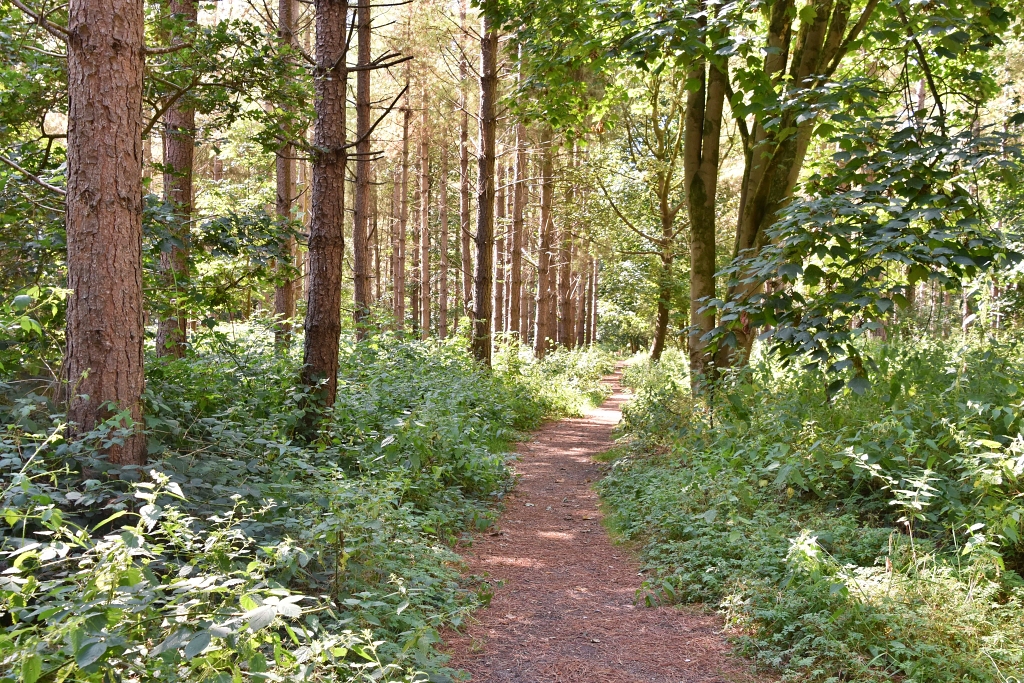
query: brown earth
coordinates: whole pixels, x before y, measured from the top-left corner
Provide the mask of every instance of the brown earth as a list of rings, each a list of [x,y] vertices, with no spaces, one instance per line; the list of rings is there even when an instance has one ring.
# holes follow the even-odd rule
[[[464,632],[449,635],[451,667],[469,672],[474,682],[559,683],[688,683],[751,682],[769,679],[755,674],[751,663],[730,654],[721,618],[692,608],[646,608],[634,604],[635,593],[641,584],[640,567],[628,549],[613,544],[602,524],[598,497],[590,484],[601,476],[601,465],[591,457],[612,447],[612,430],[621,419],[621,405],[629,398],[619,385],[620,370],[606,380],[614,391],[604,404],[583,418],[550,423],[518,448],[517,482],[496,527],[462,550],[471,574],[482,576],[496,587],[490,606],[479,611]]]

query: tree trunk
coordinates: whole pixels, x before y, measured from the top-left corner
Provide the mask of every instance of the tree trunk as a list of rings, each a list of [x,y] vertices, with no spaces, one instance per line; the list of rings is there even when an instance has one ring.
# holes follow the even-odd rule
[[[469,165],[469,127],[467,90],[469,75],[468,53],[463,48],[460,63],[460,95],[459,104],[461,113],[460,126],[460,233],[462,263],[464,309],[471,322],[473,318],[473,266],[470,242],[473,237],[470,230],[470,188]],[[467,34],[466,13],[466,0],[460,0],[460,18],[463,37]]]
[[[481,35],[478,178],[476,237],[476,265],[474,281],[474,317],[472,347],[474,357],[490,367],[491,361],[491,321],[492,285],[491,276],[494,233],[495,167],[498,34],[490,20],[487,6],[482,7]]]
[[[439,248],[440,252],[438,298],[439,307],[438,322],[438,335],[442,340],[448,337],[448,300],[449,278],[449,262],[448,257],[449,237],[447,199],[448,185],[448,149],[446,145],[441,150],[441,161],[439,195]]]
[[[406,294],[405,279],[408,214],[409,146],[409,133],[411,116],[408,69],[407,71],[405,88],[407,93],[403,112],[401,179],[399,193],[399,225],[397,241],[397,254],[394,277],[395,287],[394,298],[396,329],[403,330],[405,318],[405,298]]]
[[[504,331],[504,324],[503,326],[505,273],[504,269],[505,241],[504,233],[506,213],[505,208],[505,191],[504,184],[500,182],[504,175],[504,170],[499,167],[496,176],[499,185],[496,189],[496,200],[495,238],[494,242],[495,248],[493,287],[493,331],[496,336]]]
[[[297,246],[295,238],[291,236],[282,245],[282,250],[288,257],[288,263],[279,262],[277,266],[278,283],[275,288],[274,311],[277,322],[275,326],[275,346],[280,349],[286,347],[292,336],[292,320],[296,313],[296,279],[287,272],[296,268]],[[296,181],[297,169],[294,146],[290,143],[281,146],[276,155],[276,214],[280,220],[289,221],[293,219],[293,203],[297,193]],[[278,29],[279,42],[284,50],[290,50],[294,40],[296,5],[295,0],[279,0]]]
[[[590,331],[589,344],[594,344],[597,340],[598,308],[598,298],[597,300],[599,265],[597,259],[591,256],[590,302],[590,314],[589,321]]]
[[[689,91],[685,122],[684,155],[684,181],[690,227],[690,333],[688,338],[691,390],[696,393],[701,383],[713,374],[712,357],[706,351],[707,342],[700,339],[714,329],[716,322],[715,309],[702,310],[715,295],[716,247],[716,204],[720,149],[721,127],[728,76],[712,63],[708,69],[702,60],[689,76],[699,84],[697,91]]]
[[[672,254],[663,252],[661,256],[661,263],[659,271],[657,315],[656,320],[655,335],[650,353],[650,359],[656,362],[660,360],[666,345],[672,296],[674,289],[672,273],[673,258]]]
[[[551,286],[550,258],[552,235],[551,205],[552,201],[553,151],[552,131],[549,126],[545,130],[541,140],[542,153],[541,170],[541,194],[539,220],[537,261],[538,278],[536,296],[536,315],[534,349],[536,358],[542,358],[548,348],[549,335],[555,331],[549,327],[550,315],[549,311],[551,300],[550,294]]]
[[[516,155],[514,165],[515,182],[513,196],[511,251],[510,257],[509,328],[518,332],[520,341],[526,342],[526,330],[523,324],[522,305],[522,291],[523,287],[522,264],[525,201],[526,197],[526,154],[525,127],[521,121],[516,125]]]
[[[156,341],[157,355],[181,358],[185,355],[188,320],[188,313],[183,301],[188,287],[191,221],[193,206],[193,164],[195,141],[195,111],[191,104],[180,100],[178,104],[170,107],[164,115],[164,171],[163,178],[165,203],[173,207],[175,218],[173,228],[176,244],[160,255],[160,267],[168,288],[175,295],[165,314],[158,322]],[[194,0],[170,0],[168,7],[169,13],[188,24],[192,24],[197,20],[198,6]],[[183,42],[176,36],[169,41],[174,44]]]
[[[429,228],[430,182],[429,133],[429,95],[425,82],[424,85],[421,118],[420,149],[420,204],[421,208],[420,223],[420,294],[421,334],[423,340],[429,338],[431,322],[430,271],[430,236]]]
[[[577,316],[575,326],[575,343],[578,348],[587,345],[586,334],[587,299],[588,283],[588,278],[586,268],[588,262],[588,255],[585,251],[578,260],[580,270],[577,274],[576,289],[576,310]]]
[[[316,388],[316,399],[322,406],[331,407],[336,398],[340,332],[341,283],[344,247],[346,144],[346,65],[348,0],[315,0],[316,39],[315,52],[315,113],[311,219],[309,234],[309,278],[302,377],[303,384]]]
[[[68,7],[68,112],[66,217],[68,286],[67,339],[64,373],[68,386],[69,437],[78,438],[123,411],[131,421],[132,432],[122,445],[111,445],[107,451],[110,463],[142,465],[146,459],[146,444],[142,429],[143,354],[142,243],[142,107],[144,31],[143,0],[71,0]],[[117,426],[127,426],[127,420],[119,420]]]
[[[360,68],[356,75],[356,176],[354,192],[354,217],[352,237],[354,298],[353,317],[356,339],[364,339],[367,333],[366,326],[370,308],[370,271],[368,242],[371,186],[370,180],[371,164],[370,157],[371,95],[370,88],[371,70],[371,6],[369,0],[358,4],[356,11],[357,64]]]
[[[381,276],[382,278],[380,255],[379,206],[377,175],[377,170],[371,166],[370,177],[370,193],[369,210],[370,232],[370,244],[367,250],[373,253],[367,257],[368,262],[372,254],[373,268],[373,290],[370,296],[371,304],[376,304],[381,296]]]
[[[780,139],[766,130],[763,121],[756,121],[751,151],[747,156],[734,255],[755,256],[767,242],[767,233],[780,209],[789,201],[804,161],[814,126],[813,117],[800,122],[797,117],[803,112],[796,108],[784,114],[776,129],[780,131],[792,131]],[[827,77],[845,55],[858,31],[863,29],[878,4],[869,2],[851,34],[845,36],[851,3],[828,0],[814,0],[810,21],[802,21],[791,51],[790,43],[794,18],[793,0],[785,0],[773,4],[769,19],[768,46],[773,49],[763,68],[784,99],[794,96],[797,89],[805,88],[823,74]],[[756,331],[745,324],[733,330],[737,340],[734,348],[720,348],[715,361],[719,367],[748,360]],[[726,301],[741,301],[761,290],[762,283],[743,274],[740,284],[729,286]],[[781,78],[789,60],[788,78]]]
[[[569,291],[571,267],[570,246],[571,238],[568,233],[568,227],[563,224],[560,233],[558,254],[557,319],[557,340],[559,344],[566,347],[570,346],[571,326],[572,321],[569,307]]]

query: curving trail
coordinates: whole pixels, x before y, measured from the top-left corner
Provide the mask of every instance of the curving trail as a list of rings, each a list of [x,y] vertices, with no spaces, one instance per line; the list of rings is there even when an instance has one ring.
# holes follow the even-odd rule
[[[485,576],[496,588],[490,607],[478,612],[466,630],[450,638],[453,668],[467,670],[475,682],[558,683],[675,683],[749,682],[769,679],[754,675],[751,664],[730,654],[719,617],[694,610],[665,607],[650,609],[634,605],[634,595],[641,582],[638,563],[627,549],[613,545],[601,522],[598,497],[590,485],[602,472],[592,457],[612,447],[612,430],[621,418],[621,406],[629,398],[619,384],[621,368],[606,380],[614,390],[605,403],[580,419],[568,419],[547,425],[519,447],[516,468],[520,478],[495,529],[477,539],[463,552],[471,574]]]

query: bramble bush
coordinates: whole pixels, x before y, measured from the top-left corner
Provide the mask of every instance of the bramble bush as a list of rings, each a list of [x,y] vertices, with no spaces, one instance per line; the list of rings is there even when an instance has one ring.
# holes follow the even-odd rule
[[[487,528],[510,481],[505,451],[517,434],[598,392],[596,356],[566,353],[563,359],[484,372],[457,343],[419,342],[384,336],[342,347],[338,400],[311,444],[295,438],[307,398],[297,386],[298,346],[285,355],[274,354],[270,330],[256,326],[204,333],[184,360],[148,359],[145,420],[151,464],[140,468],[111,466],[101,454],[126,433],[118,415],[80,441],[65,441],[63,416],[43,383],[12,380],[1,385],[0,526],[0,681],[399,681],[445,681],[451,676],[435,647],[441,626],[458,626],[488,591],[462,578],[452,543],[467,532]]]
[[[632,443],[599,486],[625,539],[642,541],[648,577],[638,598],[651,602],[695,602],[718,606],[738,631],[742,651],[782,671],[787,681],[1009,681],[1024,675],[1024,448],[1020,419],[1024,411],[1024,349],[1013,338],[988,338],[891,341],[868,349],[878,364],[873,387],[860,394],[848,388],[830,398],[824,376],[761,359],[739,374],[723,378],[704,399],[690,397],[683,357],[668,356],[659,364],[638,363],[624,377],[636,389],[636,399],[626,409],[624,429]]]

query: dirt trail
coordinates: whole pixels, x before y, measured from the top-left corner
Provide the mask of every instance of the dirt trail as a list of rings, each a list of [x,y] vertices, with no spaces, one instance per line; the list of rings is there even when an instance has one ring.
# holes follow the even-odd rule
[[[604,404],[581,419],[569,419],[547,425],[519,447],[520,460],[515,464],[520,479],[495,530],[479,537],[463,552],[472,574],[486,576],[491,583],[505,582],[495,593],[489,608],[480,610],[466,631],[451,638],[452,667],[470,672],[474,682],[561,683],[701,683],[768,680],[754,675],[748,662],[729,655],[720,618],[690,609],[663,608],[650,609],[634,605],[634,595],[641,582],[639,565],[627,549],[613,545],[601,522],[598,497],[590,484],[600,476],[600,467],[591,457],[610,448],[612,431],[621,418],[621,405],[629,398],[619,385],[621,369],[606,379],[614,391]]]

